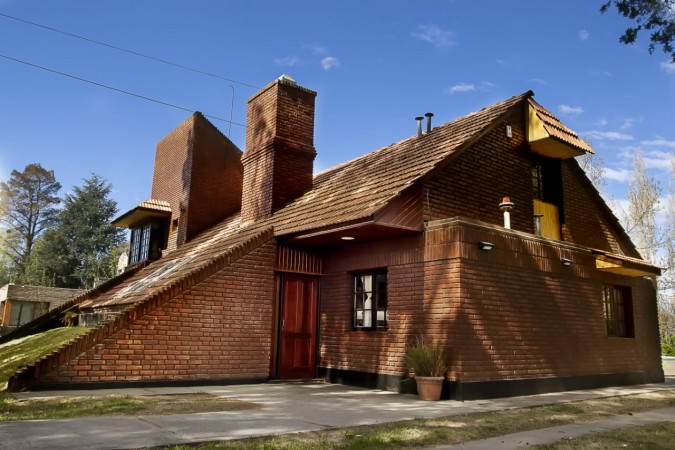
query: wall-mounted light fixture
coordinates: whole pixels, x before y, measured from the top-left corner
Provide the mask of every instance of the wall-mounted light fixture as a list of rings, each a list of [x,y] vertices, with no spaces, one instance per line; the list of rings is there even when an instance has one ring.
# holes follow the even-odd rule
[[[493,249],[494,245],[493,243],[484,241],[479,242],[479,244],[481,250],[489,251]]]
[[[354,237],[350,236],[342,236],[341,239],[346,241],[350,241],[355,239]]]
[[[562,258],[561,260],[561,264],[566,267],[572,266],[573,262],[571,259],[566,258]]]

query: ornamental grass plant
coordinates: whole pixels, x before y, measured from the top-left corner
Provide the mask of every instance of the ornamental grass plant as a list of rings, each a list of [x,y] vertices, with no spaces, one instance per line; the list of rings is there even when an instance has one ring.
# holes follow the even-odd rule
[[[427,337],[421,335],[416,337],[415,341],[406,348],[405,360],[412,376],[427,377],[443,377],[447,369],[444,348],[440,343],[434,343]]]

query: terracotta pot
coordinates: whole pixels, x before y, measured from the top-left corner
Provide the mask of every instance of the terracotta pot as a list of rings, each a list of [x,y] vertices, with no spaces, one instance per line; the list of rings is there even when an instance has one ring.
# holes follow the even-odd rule
[[[444,377],[425,377],[415,376],[419,398],[423,400],[440,400],[442,388]]]

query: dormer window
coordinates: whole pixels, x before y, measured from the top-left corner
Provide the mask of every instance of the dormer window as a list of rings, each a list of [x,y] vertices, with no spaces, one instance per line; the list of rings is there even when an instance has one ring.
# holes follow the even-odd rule
[[[168,225],[171,215],[171,208],[168,202],[150,199],[142,203],[113,221],[113,225],[131,229],[129,259],[129,266],[147,260],[155,260],[161,258],[161,250],[167,247]]]

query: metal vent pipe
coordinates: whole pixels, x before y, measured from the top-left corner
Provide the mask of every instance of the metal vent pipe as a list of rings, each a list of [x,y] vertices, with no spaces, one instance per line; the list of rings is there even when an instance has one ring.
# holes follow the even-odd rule
[[[417,123],[418,139],[422,137],[422,123],[423,117],[419,116],[414,119],[418,122]]]
[[[434,115],[433,113],[429,112],[424,115],[427,117],[427,128],[426,132],[429,133],[431,132],[432,128],[431,123],[431,119]]]

